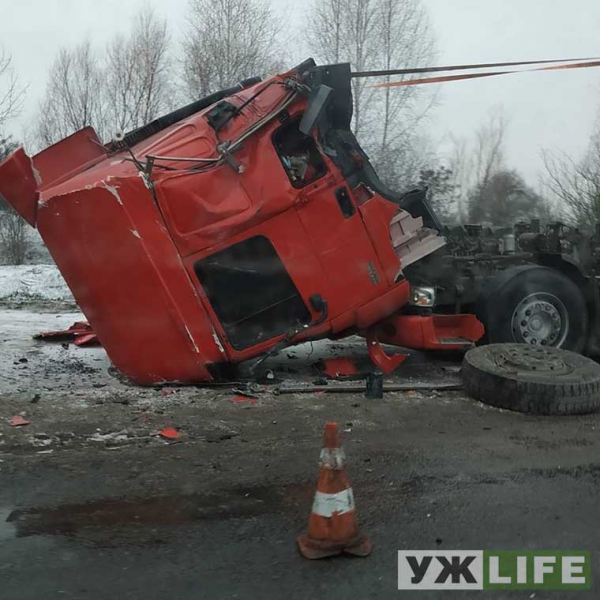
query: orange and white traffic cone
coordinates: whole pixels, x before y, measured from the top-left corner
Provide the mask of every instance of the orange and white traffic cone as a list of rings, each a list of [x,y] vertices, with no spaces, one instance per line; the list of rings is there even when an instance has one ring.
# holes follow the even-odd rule
[[[373,546],[372,542],[360,533],[357,522],[353,492],[344,469],[345,456],[341,447],[337,423],[327,423],[325,427],[324,444],[320,457],[319,477],[311,515],[309,519],[307,534],[300,536],[297,541],[301,554],[308,559],[318,559],[345,553],[357,556],[367,556],[372,552]]]

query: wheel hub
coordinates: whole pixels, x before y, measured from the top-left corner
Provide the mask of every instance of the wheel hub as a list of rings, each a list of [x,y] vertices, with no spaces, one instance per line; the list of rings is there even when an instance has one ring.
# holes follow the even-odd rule
[[[562,357],[551,350],[547,350],[540,347],[534,348],[526,345],[518,344],[507,344],[500,347],[493,348],[494,361],[498,367],[506,371],[524,373],[528,372],[537,373],[551,373],[554,375],[564,375],[572,372],[572,367],[564,361]]]
[[[514,341],[521,343],[525,343],[535,346],[549,346],[560,347],[564,342],[567,336],[569,328],[569,319],[567,310],[561,300],[552,294],[544,293],[536,293],[528,296],[519,303],[514,312],[511,323]]]

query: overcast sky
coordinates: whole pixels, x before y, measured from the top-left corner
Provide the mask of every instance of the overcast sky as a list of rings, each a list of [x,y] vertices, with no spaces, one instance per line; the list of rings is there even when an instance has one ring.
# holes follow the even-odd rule
[[[441,141],[449,134],[468,136],[496,106],[503,106],[510,122],[508,133],[508,164],[522,171],[534,186],[541,168],[540,152],[541,148],[560,148],[573,155],[579,155],[585,148],[600,105],[600,68],[580,71],[514,75],[478,81],[450,83],[441,86],[439,100],[431,125],[435,138]],[[430,12],[439,51],[438,63],[442,64],[570,57],[600,56],[600,0],[422,0]],[[25,113],[12,128],[18,137],[33,114],[44,88],[46,74],[58,49],[89,38],[99,45],[117,31],[126,31],[133,15],[146,1],[168,18],[175,40],[179,37],[185,25],[186,0],[0,0],[0,43],[12,54],[15,67],[23,81],[30,85]],[[288,0],[272,0],[272,5],[283,12],[292,32],[302,16],[299,3]]]

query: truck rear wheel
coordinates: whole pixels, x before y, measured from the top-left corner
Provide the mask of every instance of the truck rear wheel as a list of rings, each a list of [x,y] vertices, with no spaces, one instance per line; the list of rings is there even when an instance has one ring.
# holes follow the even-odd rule
[[[524,343],[534,346],[560,348],[582,353],[587,340],[588,314],[584,298],[578,286],[566,276],[556,270],[539,266],[524,266],[508,270],[490,287],[482,301],[480,316],[486,330],[486,340],[490,343]]]

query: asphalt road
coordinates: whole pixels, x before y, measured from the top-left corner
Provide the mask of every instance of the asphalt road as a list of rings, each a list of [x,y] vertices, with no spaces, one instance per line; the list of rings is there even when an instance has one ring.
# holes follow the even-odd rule
[[[397,592],[397,551],[405,549],[580,549],[592,551],[594,573],[600,572],[597,550],[600,544],[598,431],[600,416],[541,418],[492,409],[456,392],[422,394],[390,393],[381,401],[366,400],[361,394],[260,394],[257,403],[233,402],[230,389],[133,389],[107,375],[102,351],[40,346],[29,338],[50,316],[0,310],[0,349],[3,364],[0,382],[0,594],[2,600],[102,599],[325,598],[463,598],[466,592]],[[304,530],[312,501],[323,425],[329,419],[341,424],[360,522],[375,544],[374,554],[364,560],[344,557],[312,563],[299,556],[294,538]],[[309,363],[327,352],[365,354],[361,344],[353,342],[346,348],[330,345],[287,353],[271,364],[280,378],[314,380]],[[441,367],[458,363],[415,355],[398,373],[397,379],[449,381],[456,376]],[[491,598],[563,598],[560,592],[493,592]],[[174,445],[155,435],[164,426],[178,427],[181,437]],[[9,418],[21,412],[32,423],[24,428],[8,427]],[[572,597],[599,598],[600,583],[592,590]],[[61,324],[68,317],[50,317]]]

